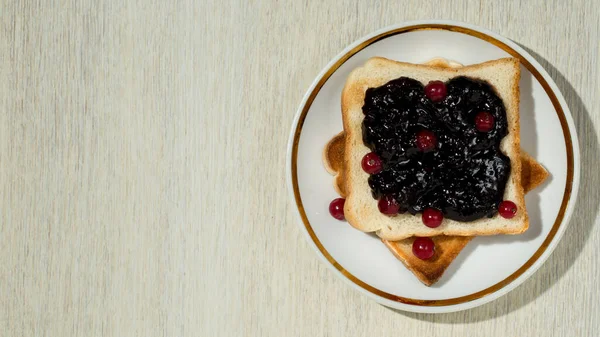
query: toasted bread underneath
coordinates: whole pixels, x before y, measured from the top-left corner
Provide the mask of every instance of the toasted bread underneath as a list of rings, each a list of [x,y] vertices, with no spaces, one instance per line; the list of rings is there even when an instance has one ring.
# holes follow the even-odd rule
[[[508,58],[460,68],[446,68],[438,66],[419,65],[393,61],[377,57],[369,60],[350,74],[342,93],[342,112],[345,135],[344,166],[345,191],[347,195],[344,212],[349,223],[357,229],[367,232],[375,232],[380,238],[393,241],[415,236],[457,235],[462,236],[505,234],[520,234],[528,228],[529,223],[521,181],[521,164],[519,158],[520,141],[519,134],[519,89],[518,84],[520,76],[519,60]],[[380,213],[377,208],[377,202],[373,199],[367,182],[368,176],[361,168],[360,162],[363,156],[370,151],[362,142],[362,109],[366,89],[380,86],[391,80],[405,75],[426,84],[430,80],[446,80],[458,76],[465,76],[487,81],[503,101],[506,109],[509,133],[500,143],[500,150],[511,159],[511,171],[506,186],[504,199],[514,201],[518,208],[517,215],[511,219],[506,219],[497,215],[491,218],[486,217],[469,222],[463,222],[445,219],[438,228],[430,228],[422,225],[419,217],[408,214],[400,214],[394,217],[389,217]]]
[[[396,241],[381,240],[399,260],[425,285],[430,286],[439,280],[445,271],[466,245],[473,238],[469,236],[433,236],[432,240],[436,246],[436,256],[428,260],[417,259],[412,252],[412,246],[413,238]],[[345,137],[344,132],[340,132],[327,143],[323,152],[323,161],[328,172],[334,175],[334,187],[341,197],[346,197],[344,169],[344,151]],[[527,193],[543,183],[549,175],[546,169],[532,157],[521,149],[520,154],[520,160],[522,165],[521,176],[521,183],[524,189],[524,193]],[[461,64],[441,58],[435,58],[426,63],[430,66],[460,68]]]
[[[436,247],[436,255],[432,259],[422,260],[414,256],[412,252],[412,244],[414,237],[397,241],[381,240],[388,248],[422,283],[429,286],[437,282],[452,262],[473,237],[469,236],[442,236],[431,237]],[[325,147],[323,154],[323,162],[329,173],[334,174],[334,187],[341,197],[346,197],[343,171],[344,143],[344,133],[342,132],[332,138]],[[520,160],[522,165],[521,180],[525,194],[539,186],[548,178],[549,174],[545,168],[531,156],[521,149],[520,154]]]

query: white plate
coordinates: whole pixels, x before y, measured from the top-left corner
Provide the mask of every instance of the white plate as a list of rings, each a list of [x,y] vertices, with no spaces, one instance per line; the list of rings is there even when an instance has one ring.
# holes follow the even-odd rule
[[[447,21],[419,21],[385,28],[361,39],[348,47],[329,63],[309,88],[298,110],[292,129],[288,146],[288,179],[293,202],[297,206],[301,227],[314,250],[331,269],[349,285],[384,305],[402,310],[431,313],[456,311],[474,307],[493,300],[509,292],[533,274],[550,255],[564,232],[573,209],[579,182],[579,151],[576,133],[567,105],[552,79],[534,58],[512,41],[484,29],[466,24]],[[436,285],[427,288],[390,253],[379,240],[331,217],[328,211],[329,202],[338,196],[333,188],[332,176],[327,173],[322,163],[322,153],[325,143],[342,130],[340,103],[341,90],[350,71],[361,65],[370,57],[379,56],[401,61],[420,63],[439,56],[468,65],[509,56],[521,59],[521,143],[523,148],[547,168],[551,175],[551,179],[525,197],[530,218],[530,229],[524,235],[479,237],[470,242]]]

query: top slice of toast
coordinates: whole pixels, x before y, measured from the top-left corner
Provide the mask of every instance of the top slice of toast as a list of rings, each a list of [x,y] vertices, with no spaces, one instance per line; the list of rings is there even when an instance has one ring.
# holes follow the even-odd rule
[[[521,179],[519,124],[519,87],[520,71],[518,59],[506,58],[460,68],[443,68],[392,61],[384,58],[377,57],[369,60],[350,74],[342,93],[342,110],[344,129],[346,136],[344,163],[347,193],[344,212],[349,223],[357,229],[367,232],[374,232],[383,239],[395,241],[414,236],[458,235],[465,236],[523,233],[528,227],[529,223],[524,201],[524,195]],[[371,195],[371,191],[367,180],[369,175],[361,169],[361,160],[370,150],[362,143],[362,123],[364,116],[362,110],[366,89],[373,87],[377,87],[402,76],[409,77],[426,84],[430,81],[437,80],[445,81],[458,76],[465,76],[486,81],[492,86],[505,105],[508,123],[508,134],[501,142],[500,149],[511,160],[511,170],[506,186],[504,199],[513,201],[519,207],[516,216],[511,219],[506,219],[497,215],[491,218],[484,218],[469,222],[462,222],[446,219],[438,228],[429,228],[423,225],[419,215],[401,214],[394,217],[389,217],[380,213],[377,207],[377,202]]]

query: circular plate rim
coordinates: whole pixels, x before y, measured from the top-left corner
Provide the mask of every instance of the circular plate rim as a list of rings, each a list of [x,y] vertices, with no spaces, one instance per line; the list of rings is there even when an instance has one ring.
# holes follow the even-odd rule
[[[494,300],[506,294],[524,282],[544,263],[553,251],[564,234],[573,212],[578,193],[580,174],[580,156],[577,134],[570,111],[562,94],[553,80],[543,67],[526,51],[514,42],[485,28],[465,23],[449,20],[420,20],[406,22],[382,28],[355,41],[332,59],[315,78],[306,92],[296,113],[292,126],[287,148],[286,173],[288,187],[299,225],[307,240],[320,258],[336,275],[353,288],[379,303],[386,306],[405,311],[425,313],[438,313],[458,311],[476,307]],[[396,34],[397,31],[423,30],[426,29],[440,29],[460,32],[475,36],[473,32],[482,35],[477,37],[489,41],[495,41],[506,46],[501,48],[517,57],[523,62],[528,62],[527,69],[537,71],[547,85],[546,92],[551,91],[563,114],[557,111],[562,127],[566,123],[571,145],[571,161],[566,170],[572,174],[571,187],[568,178],[565,194],[568,198],[563,204],[564,211],[562,219],[556,228],[556,222],[547,237],[553,236],[547,246],[545,241],[526,263],[506,279],[482,291],[498,286],[497,289],[483,294],[476,293],[458,298],[468,298],[454,303],[448,303],[448,300],[418,300],[408,299],[385,293],[363,282],[348,272],[331,257],[319,243],[315,234],[310,232],[305,221],[306,216],[298,199],[299,194],[295,180],[296,176],[294,160],[301,131],[298,133],[298,124],[307,116],[303,112],[309,100],[315,97],[319,90],[315,91],[318,85],[322,86],[338,67],[360,50],[377,41]],[[382,293],[392,296],[388,298],[380,295]],[[565,139],[565,144],[568,148],[568,139]]]

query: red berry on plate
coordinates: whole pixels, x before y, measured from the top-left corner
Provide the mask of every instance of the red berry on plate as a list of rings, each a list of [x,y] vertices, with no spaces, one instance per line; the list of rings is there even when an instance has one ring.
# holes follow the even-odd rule
[[[378,202],[378,208],[381,213],[388,215],[396,215],[400,210],[400,206],[396,200],[390,195],[384,195]]]
[[[478,131],[483,132],[488,132],[492,130],[494,126],[494,117],[491,113],[487,112],[480,112],[476,115],[475,120],[475,126]]]
[[[423,211],[422,216],[422,221],[424,225],[431,228],[435,228],[441,225],[443,218],[444,218],[442,212],[436,209],[430,208],[428,208]]]
[[[432,239],[428,237],[419,237],[414,240],[412,247],[413,254],[422,260],[426,260],[430,258],[434,255],[435,251],[435,245]]]
[[[440,101],[446,97],[447,93],[447,89],[445,83],[441,81],[430,81],[425,87],[425,94],[431,101],[436,102]]]
[[[335,219],[340,220],[345,220],[344,209],[345,199],[343,198],[336,198],[330,203],[329,207],[329,211],[330,213]]]
[[[515,203],[511,201],[506,200],[501,202],[498,208],[498,211],[501,216],[507,219],[511,219],[512,218],[516,215],[517,211],[517,207]]]
[[[416,135],[416,144],[418,149],[424,152],[430,151],[434,149],[436,149],[435,148],[437,144],[437,138],[433,132],[424,129],[424,130],[419,131]]]
[[[381,160],[377,154],[373,152],[370,152],[363,157],[362,162],[362,167],[365,172],[371,174],[375,174],[381,172],[382,168],[382,164]]]

